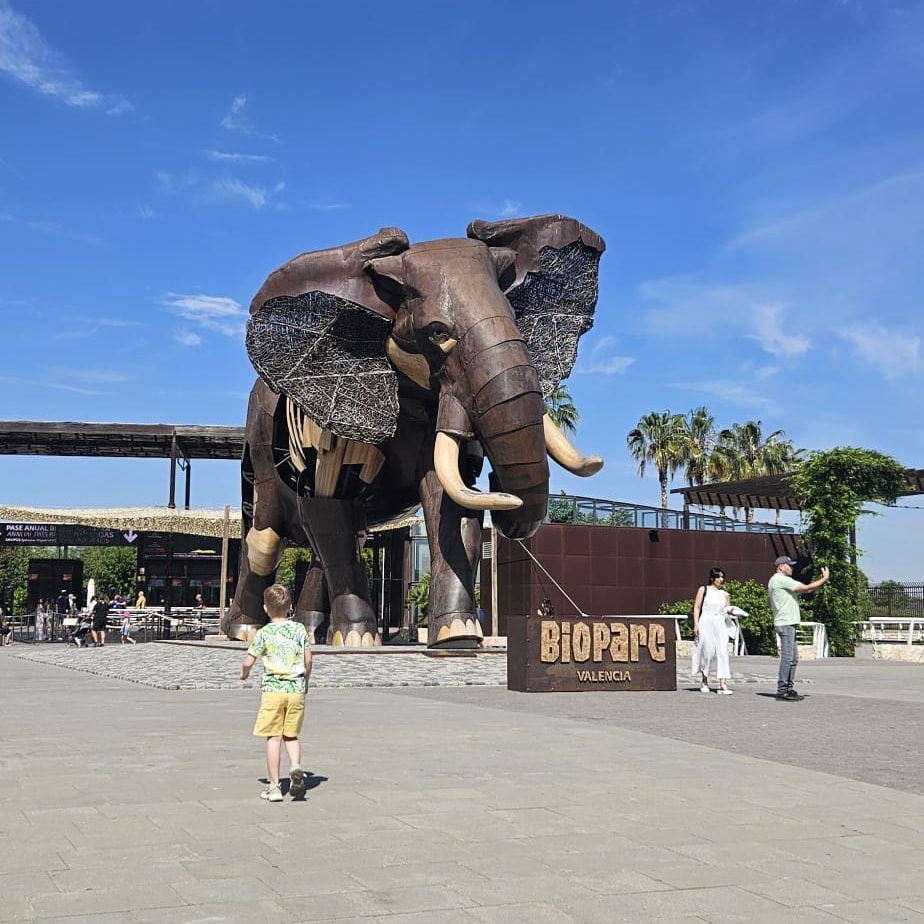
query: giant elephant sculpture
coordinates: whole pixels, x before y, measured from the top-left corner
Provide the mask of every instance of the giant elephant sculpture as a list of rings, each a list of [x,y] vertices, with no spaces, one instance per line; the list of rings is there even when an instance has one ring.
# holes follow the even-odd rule
[[[360,552],[366,528],[403,518],[422,506],[431,554],[428,641],[430,647],[478,647],[483,636],[475,614],[474,585],[480,554],[484,510],[491,510],[493,525],[508,538],[531,537],[546,515],[549,481],[547,453],[573,474],[591,475],[603,465],[602,458],[580,454],[549,420],[544,399],[572,370],[579,336],[590,329],[597,296],[598,263],[606,245],[596,232],[560,214],[496,222],[472,221],[465,237],[410,244],[405,233],[392,227],[349,245],[300,255],[271,273],[251,303],[246,348],[259,375],[249,402],[242,469],[244,536],[237,591],[222,628],[231,637],[248,639],[263,622],[262,592],[273,578],[286,542],[311,546],[314,561],[296,604],[296,617],[312,630],[329,614],[328,644],[369,646],[381,644]],[[485,455],[492,466],[487,492],[474,489]]]

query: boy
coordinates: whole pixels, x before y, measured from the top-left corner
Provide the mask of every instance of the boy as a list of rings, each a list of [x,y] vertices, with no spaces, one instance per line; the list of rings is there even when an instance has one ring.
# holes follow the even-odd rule
[[[266,756],[269,785],[260,796],[271,803],[284,801],[280,785],[281,746],[284,742],[290,764],[290,795],[294,798],[302,798],[306,791],[306,774],[300,765],[301,750],[298,736],[303,723],[306,692],[312,666],[312,660],[306,627],[288,618],[292,602],[288,591],[282,584],[274,584],[264,591],[264,609],[271,621],[259,629],[249,647],[241,669],[241,680],[246,680],[258,656],[263,661],[263,672],[261,701],[253,735],[266,738]]]

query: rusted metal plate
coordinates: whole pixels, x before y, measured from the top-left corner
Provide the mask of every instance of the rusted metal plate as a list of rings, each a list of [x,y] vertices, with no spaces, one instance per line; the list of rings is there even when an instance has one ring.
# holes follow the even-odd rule
[[[676,661],[675,624],[673,618],[640,616],[584,617],[520,616],[508,616],[507,641],[508,689],[523,692],[635,691],[676,690]]]

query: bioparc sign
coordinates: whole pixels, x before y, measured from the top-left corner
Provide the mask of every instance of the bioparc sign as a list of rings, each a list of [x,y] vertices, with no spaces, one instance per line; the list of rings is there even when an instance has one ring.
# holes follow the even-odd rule
[[[559,692],[654,690],[676,690],[676,663],[675,622],[673,618],[638,616],[570,617],[508,616],[508,689],[526,692]]]

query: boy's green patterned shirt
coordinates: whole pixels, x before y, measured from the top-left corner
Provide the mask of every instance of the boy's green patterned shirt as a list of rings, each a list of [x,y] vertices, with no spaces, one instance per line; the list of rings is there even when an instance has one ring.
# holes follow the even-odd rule
[[[270,622],[258,630],[248,649],[248,654],[262,660],[263,670],[261,689],[265,692],[306,692],[305,666],[304,653],[309,644],[307,629],[301,624],[291,620],[279,623]]]

